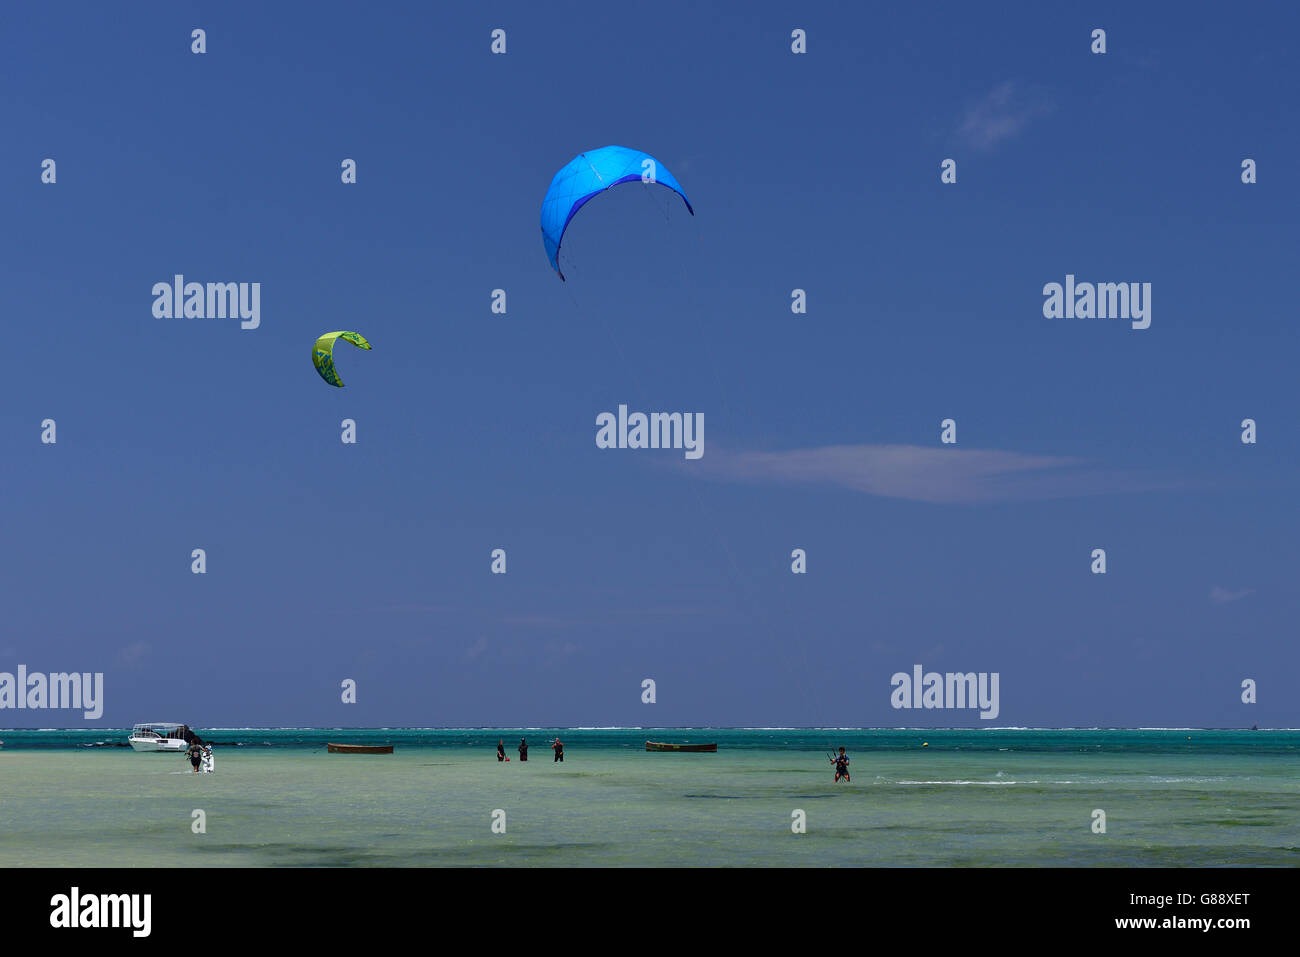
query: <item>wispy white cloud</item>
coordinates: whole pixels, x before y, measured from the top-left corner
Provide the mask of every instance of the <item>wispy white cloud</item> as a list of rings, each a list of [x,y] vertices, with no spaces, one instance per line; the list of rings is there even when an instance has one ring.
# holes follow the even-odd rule
[[[600,624],[607,624],[630,618],[639,619],[651,616],[696,616],[706,613],[707,608],[696,606],[666,606],[657,607],[599,608],[580,615],[556,615],[531,613],[503,615],[500,620],[504,625],[543,628],[567,628]]]
[[[1183,487],[1186,483],[1135,473],[1097,468],[1084,459],[985,449],[940,448],[905,445],[863,445],[823,446],[774,452],[735,452],[713,446],[704,458],[686,470],[711,479],[747,482],[810,483],[835,485],[876,496],[946,504],[1062,498],[1113,493],[1136,492]]]
[[[118,657],[119,661],[127,665],[133,665],[139,663],[148,653],[151,647],[149,643],[142,641],[136,641],[123,648],[118,651]]]
[[[375,610],[379,612],[395,613],[430,612],[439,612],[455,610],[457,606],[451,603],[441,602],[405,602],[378,606]]]
[[[958,131],[963,139],[977,149],[988,150],[1023,130],[1032,120],[1052,113],[1053,106],[1042,91],[1025,88],[1011,80],[1000,84],[967,109]]]
[[[1233,602],[1248,596],[1254,593],[1255,589],[1239,589],[1233,590],[1216,585],[1211,588],[1209,596],[1211,601],[1221,604]]]
[[[489,642],[486,637],[481,636],[461,652],[461,660],[467,663],[474,663],[480,659],[500,663],[515,663],[540,657],[547,659],[568,658],[579,652],[582,648],[573,641],[566,639],[555,639],[546,641],[539,646],[533,643],[516,641],[498,642]]]

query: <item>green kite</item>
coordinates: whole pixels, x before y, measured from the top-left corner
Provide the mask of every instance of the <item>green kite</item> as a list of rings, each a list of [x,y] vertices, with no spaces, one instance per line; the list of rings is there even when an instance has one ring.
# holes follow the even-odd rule
[[[338,331],[324,334],[316,341],[312,355],[313,364],[320,375],[327,383],[340,388],[344,385],[336,371],[333,359],[333,350],[336,341],[341,338],[362,349],[370,350],[371,346],[365,338],[356,332],[346,331]]]

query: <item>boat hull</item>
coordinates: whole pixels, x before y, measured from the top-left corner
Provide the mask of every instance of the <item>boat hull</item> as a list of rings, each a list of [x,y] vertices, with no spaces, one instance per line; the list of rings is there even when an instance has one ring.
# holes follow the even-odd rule
[[[717,743],[693,744],[676,744],[646,741],[646,751],[669,752],[716,753],[717,749]]]
[[[327,753],[352,754],[392,754],[395,746],[362,745],[327,743]]]
[[[141,752],[161,752],[172,753],[183,752],[188,749],[188,744],[182,739],[160,739],[156,738],[148,739],[130,738],[129,742],[134,751]]]

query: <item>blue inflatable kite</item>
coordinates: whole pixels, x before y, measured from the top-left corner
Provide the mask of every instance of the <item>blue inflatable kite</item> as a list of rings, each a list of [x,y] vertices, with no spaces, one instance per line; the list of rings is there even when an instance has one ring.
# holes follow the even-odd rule
[[[693,215],[691,204],[677,181],[666,168],[644,152],[619,146],[609,146],[580,154],[556,173],[542,203],[540,219],[544,242],[549,261],[561,279],[565,279],[558,263],[558,253],[564,233],[570,221],[580,208],[592,198],[617,184],[637,180],[658,183],[671,189],[683,198],[689,212]]]

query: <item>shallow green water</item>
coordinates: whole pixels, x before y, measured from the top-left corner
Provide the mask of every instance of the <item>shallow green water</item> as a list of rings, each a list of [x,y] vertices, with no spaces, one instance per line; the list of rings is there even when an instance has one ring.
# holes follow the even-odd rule
[[[0,732],[0,866],[810,865],[961,866],[1015,865],[1294,866],[1300,863],[1300,733],[1175,731],[565,731],[566,762],[552,764],[546,731],[200,731],[208,740],[245,743],[217,746],[217,774],[194,775],[182,757],[83,746],[125,736],[103,732]],[[396,742],[392,756],[330,755],[321,746],[326,739]],[[645,739],[719,741],[718,754],[656,754],[643,751]],[[825,750],[844,742],[852,757],[853,782],[834,785]],[[529,736],[532,760],[521,765],[514,750],[521,732]],[[1091,832],[1093,809],[1106,812],[1107,834]],[[792,833],[792,811],[806,812],[807,834]],[[493,810],[505,810],[506,834],[491,833]],[[492,752],[503,735],[512,761],[498,764]],[[206,812],[206,834],[190,831],[195,808]]]

